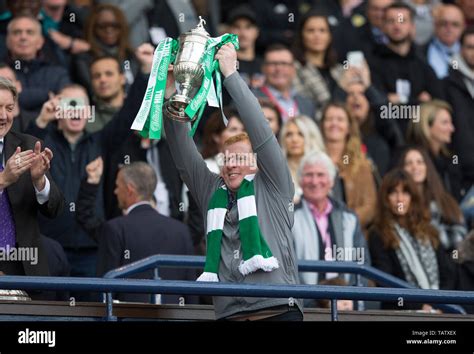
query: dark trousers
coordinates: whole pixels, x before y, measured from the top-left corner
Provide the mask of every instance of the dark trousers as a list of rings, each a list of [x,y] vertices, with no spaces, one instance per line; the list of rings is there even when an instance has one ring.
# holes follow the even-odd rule
[[[71,268],[70,276],[74,277],[96,277],[97,257],[97,248],[91,249],[81,249],[77,250],[71,249],[65,249],[66,255]],[[74,301],[89,302],[98,302],[102,301],[102,295],[98,293],[84,292],[79,292],[75,291],[70,293],[70,296],[76,300]]]
[[[288,311],[278,315],[270,317],[260,320],[261,321],[303,321],[303,315],[297,306],[288,306]]]

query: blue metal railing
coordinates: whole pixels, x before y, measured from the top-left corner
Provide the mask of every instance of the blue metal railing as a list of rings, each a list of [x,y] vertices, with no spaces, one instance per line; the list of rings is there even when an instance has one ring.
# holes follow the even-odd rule
[[[106,294],[107,312],[106,320],[113,320],[113,305],[112,292],[163,294],[198,295],[286,298],[319,299],[331,299],[331,315],[333,320],[337,320],[337,308],[336,303],[338,299],[376,301],[397,301],[402,298],[407,302],[442,304],[450,303],[461,304],[474,304],[474,292],[461,291],[385,288],[338,286],[292,285],[228,283],[207,283],[191,281],[180,281],[137,279],[117,279],[113,277],[123,276],[159,266],[176,267],[189,267],[202,268],[204,257],[157,255],[131,264],[107,273],[105,278],[45,277],[17,276],[0,276],[0,289],[51,290],[102,292]],[[356,273],[377,278],[393,284],[397,283],[401,284],[399,279],[387,275],[371,267],[347,262],[308,262],[300,262],[299,267],[301,271],[335,271],[345,273]]]
[[[470,304],[474,303],[474,292],[445,290],[403,289],[343,286],[288,285],[217,283],[208,283],[192,281],[180,281],[136,279],[85,278],[67,277],[2,276],[1,276],[0,281],[0,288],[5,289],[86,291],[110,293],[115,292],[163,294],[200,295],[258,297],[316,299],[339,299],[377,301],[396,301],[402,296],[407,302],[449,303]],[[112,319],[111,313],[108,313],[108,319]]]
[[[419,289],[405,281],[370,266],[353,262],[306,261],[301,260],[297,263],[299,272],[331,272],[356,274],[356,286],[361,286],[360,276],[363,276],[378,283],[383,286],[410,289]],[[155,279],[159,267],[174,267],[197,268],[203,268],[205,263],[205,257],[199,256],[154,255],[110,271],[103,276],[106,278],[121,278],[145,271],[154,268],[155,270]],[[435,307],[449,313],[466,313],[462,307],[453,305],[440,304]]]

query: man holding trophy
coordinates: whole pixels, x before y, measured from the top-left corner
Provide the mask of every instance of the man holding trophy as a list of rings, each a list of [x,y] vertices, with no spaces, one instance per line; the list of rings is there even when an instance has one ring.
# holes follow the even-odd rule
[[[291,234],[293,219],[292,199],[294,194],[294,186],[287,165],[277,141],[259,106],[258,102],[236,70],[237,59],[235,47],[230,43],[222,46],[215,55],[224,78],[223,83],[235,103],[248,134],[241,134],[225,142],[226,150],[220,176],[210,172],[188,133],[189,125],[175,120],[165,119],[164,127],[174,161],[184,181],[206,217],[207,243],[206,268],[199,280],[250,283],[298,284],[297,265]],[[213,297],[217,319],[255,320],[259,319],[280,320],[303,320],[302,309],[298,301],[292,298],[278,299]],[[169,99],[175,91],[173,71],[169,69],[165,99]],[[254,152],[257,156],[257,168],[251,161]],[[265,310],[274,309],[272,318]]]
[[[195,29],[181,35],[179,41],[168,38],[160,42],[155,51],[152,70],[143,102],[131,129],[139,130],[141,135],[153,139],[160,139],[163,125],[175,165],[205,218],[207,251],[205,269],[197,281],[280,284],[298,284],[298,275],[296,257],[292,238],[294,185],[285,158],[257,100],[236,70],[238,41],[235,35],[227,34],[217,38],[210,38],[203,26],[203,19]],[[192,138],[206,103],[216,107],[222,106],[221,93],[221,83],[226,88],[235,104],[247,132],[230,138],[225,142],[220,175],[212,173],[207,167]],[[216,319],[241,320],[303,320],[303,314],[301,302],[292,298],[213,297]]]

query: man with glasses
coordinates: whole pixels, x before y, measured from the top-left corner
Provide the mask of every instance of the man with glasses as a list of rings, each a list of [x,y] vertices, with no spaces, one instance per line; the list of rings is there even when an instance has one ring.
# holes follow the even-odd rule
[[[434,22],[434,36],[422,52],[439,79],[444,79],[447,75],[454,55],[460,52],[460,45],[459,40],[464,29],[464,16],[461,10],[458,6],[451,4],[443,4],[436,7],[433,12]]]
[[[298,115],[302,114],[314,119],[316,111],[315,107],[311,100],[296,93],[293,83],[296,76],[296,71],[294,63],[294,57],[292,53],[286,46],[279,44],[269,45],[265,52],[262,70],[265,78],[265,85],[255,91],[255,95],[259,98],[267,98],[276,106],[280,113],[284,123]]]

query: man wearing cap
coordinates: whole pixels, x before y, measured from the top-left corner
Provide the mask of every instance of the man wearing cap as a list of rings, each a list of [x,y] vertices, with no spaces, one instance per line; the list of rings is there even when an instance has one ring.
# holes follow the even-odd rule
[[[256,55],[256,41],[260,32],[258,27],[255,13],[251,8],[246,5],[241,5],[233,10],[229,16],[229,32],[238,35],[240,49],[237,53],[238,65],[238,69],[241,76],[250,88],[257,88],[263,85],[264,79],[261,69],[263,61],[262,58]]]

